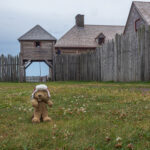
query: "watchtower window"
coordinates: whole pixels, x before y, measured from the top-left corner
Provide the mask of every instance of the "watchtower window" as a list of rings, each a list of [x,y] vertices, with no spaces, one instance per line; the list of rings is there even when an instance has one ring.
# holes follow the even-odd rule
[[[40,47],[41,45],[42,44],[38,41],[35,42],[35,47]]]

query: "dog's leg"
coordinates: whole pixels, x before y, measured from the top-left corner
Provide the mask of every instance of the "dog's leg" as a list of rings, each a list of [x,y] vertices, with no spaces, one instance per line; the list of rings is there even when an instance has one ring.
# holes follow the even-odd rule
[[[47,103],[49,107],[52,107],[53,103],[51,100],[48,100]]]
[[[34,116],[32,120],[33,123],[39,123],[40,122],[41,114],[41,113],[35,110],[34,112]]]
[[[48,122],[52,120],[50,119],[52,118],[48,117],[48,111],[45,103],[43,103],[43,107],[42,116],[44,122]]]
[[[38,103],[37,100],[33,99],[31,101],[33,107],[36,108],[38,107]]]

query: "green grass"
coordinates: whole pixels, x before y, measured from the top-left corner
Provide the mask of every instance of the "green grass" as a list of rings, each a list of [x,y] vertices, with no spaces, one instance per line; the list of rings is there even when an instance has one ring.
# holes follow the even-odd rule
[[[54,120],[50,123],[31,124],[31,118],[33,111],[30,100],[31,94],[36,84],[34,83],[0,83],[0,150],[77,150],[114,150],[116,144],[121,143],[122,145],[121,150],[128,150],[127,145],[131,143],[135,150],[150,150],[150,83],[116,83],[110,82],[106,83],[92,82],[51,82],[47,84],[50,90],[54,104],[52,109],[49,109],[49,116]],[[120,142],[116,141],[117,137],[121,138]],[[105,140],[107,136],[111,139],[109,141]]]

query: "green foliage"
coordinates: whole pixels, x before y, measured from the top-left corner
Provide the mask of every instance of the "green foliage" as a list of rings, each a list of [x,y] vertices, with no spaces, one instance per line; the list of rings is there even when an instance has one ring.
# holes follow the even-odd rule
[[[79,149],[84,150],[113,150],[120,146],[118,149],[125,150],[127,149],[146,150],[150,149],[150,87],[149,83],[116,83],[110,82],[106,83],[92,82],[49,82],[47,84],[50,90],[54,104],[52,109],[49,109],[49,115],[53,121],[49,123],[32,124],[31,119],[33,113],[33,109],[30,102],[30,98],[35,85],[35,83],[0,83],[0,150],[50,150],[48,149],[57,150],[75,150]]]

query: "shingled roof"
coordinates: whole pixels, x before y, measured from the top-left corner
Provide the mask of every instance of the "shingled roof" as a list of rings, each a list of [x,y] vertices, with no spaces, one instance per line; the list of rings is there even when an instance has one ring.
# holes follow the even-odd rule
[[[49,33],[39,25],[37,25],[34,27],[26,33],[23,35],[18,39],[19,41],[26,40],[56,40],[56,38]]]
[[[137,9],[137,10],[145,22],[149,25],[150,25],[150,2],[135,1],[133,3]]]
[[[117,32],[119,34],[123,33],[124,27],[125,26],[118,26],[100,25],[84,25],[84,27],[79,27],[76,25],[75,25],[63,36],[58,40],[55,46],[56,48],[59,47],[67,47],[65,48],[74,47],[81,47],[94,48],[98,46],[98,44],[95,39],[101,33],[105,34],[106,40],[110,40],[114,38]]]

